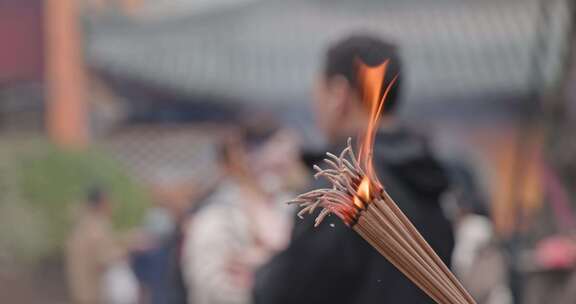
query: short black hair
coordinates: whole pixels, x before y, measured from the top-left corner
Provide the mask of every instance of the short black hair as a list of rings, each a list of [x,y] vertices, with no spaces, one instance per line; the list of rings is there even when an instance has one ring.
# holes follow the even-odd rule
[[[102,187],[98,186],[93,186],[88,189],[88,190],[86,194],[86,201],[89,206],[93,207],[97,207],[101,205],[107,197],[105,190]]]
[[[336,42],[328,48],[324,69],[324,74],[327,79],[337,76],[343,76],[358,93],[361,93],[358,81],[357,72],[357,61],[359,60],[370,66],[376,66],[383,63],[386,60],[390,60],[388,66],[384,81],[384,88],[388,85],[394,77],[398,77],[395,83],[388,94],[384,108],[384,113],[390,113],[397,109],[401,84],[401,60],[399,55],[397,46],[393,43],[382,40],[374,36],[367,34],[359,34],[350,36]]]

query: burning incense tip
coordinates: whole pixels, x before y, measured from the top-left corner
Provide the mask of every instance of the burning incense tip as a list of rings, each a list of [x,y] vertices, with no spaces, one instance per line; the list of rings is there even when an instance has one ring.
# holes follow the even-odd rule
[[[350,137],[345,148],[338,156],[327,152],[325,161],[326,167],[314,166],[315,178],[326,178],[331,184],[331,188],[318,189],[300,195],[290,203],[298,204],[302,208],[298,214],[301,218],[305,213],[312,214],[318,207],[322,209],[314,222],[316,227],[330,214],[335,214],[348,226],[359,234],[421,289],[437,302],[441,304],[469,304],[476,303],[392,199],[385,191],[376,174],[372,162],[372,154],[376,130],[385,99],[396,78],[387,85],[381,99],[380,93],[388,61],[379,66],[369,67],[361,63],[358,68],[359,78],[362,82],[364,99],[370,109],[368,124],[359,147],[359,156],[355,155]]]

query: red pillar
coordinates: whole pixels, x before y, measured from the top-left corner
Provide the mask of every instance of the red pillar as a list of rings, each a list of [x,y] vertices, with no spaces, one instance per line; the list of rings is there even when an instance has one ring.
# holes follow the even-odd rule
[[[85,77],[82,54],[82,37],[79,25],[77,0],[45,0],[45,14],[46,76],[45,81],[47,90],[46,99],[47,103],[46,112],[46,119],[48,134],[52,141],[59,145],[69,148],[82,148],[86,146],[88,141],[88,125],[85,86]]]

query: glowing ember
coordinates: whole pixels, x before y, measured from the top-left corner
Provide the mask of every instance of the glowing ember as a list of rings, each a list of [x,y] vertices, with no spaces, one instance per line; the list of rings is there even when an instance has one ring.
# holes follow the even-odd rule
[[[357,195],[353,196],[353,201],[356,206],[361,209],[365,208],[364,202],[370,202],[371,197],[370,190],[370,182],[368,178],[364,177],[361,182],[357,190]]]

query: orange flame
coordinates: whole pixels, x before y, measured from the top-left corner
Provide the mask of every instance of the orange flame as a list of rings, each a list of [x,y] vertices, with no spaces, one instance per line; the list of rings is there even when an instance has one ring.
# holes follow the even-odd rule
[[[370,181],[368,177],[364,177],[358,187],[357,192],[357,196],[353,196],[353,201],[356,206],[361,209],[365,208],[365,203],[363,202],[369,202],[371,197],[370,192]]]
[[[377,185],[381,187],[380,183],[374,169],[372,161],[375,136],[379,125],[379,122],[386,99],[392,87],[395,83],[397,79],[397,75],[387,84],[381,98],[383,84],[388,66],[390,60],[388,60],[377,66],[372,67],[358,61],[358,75],[362,90],[361,94],[364,102],[369,110],[369,117],[367,126],[361,139],[358,156],[360,164],[367,176],[363,178],[358,189],[358,195],[368,203],[370,196],[369,195],[372,185]],[[354,202],[358,207],[363,206],[363,203],[355,198]]]

